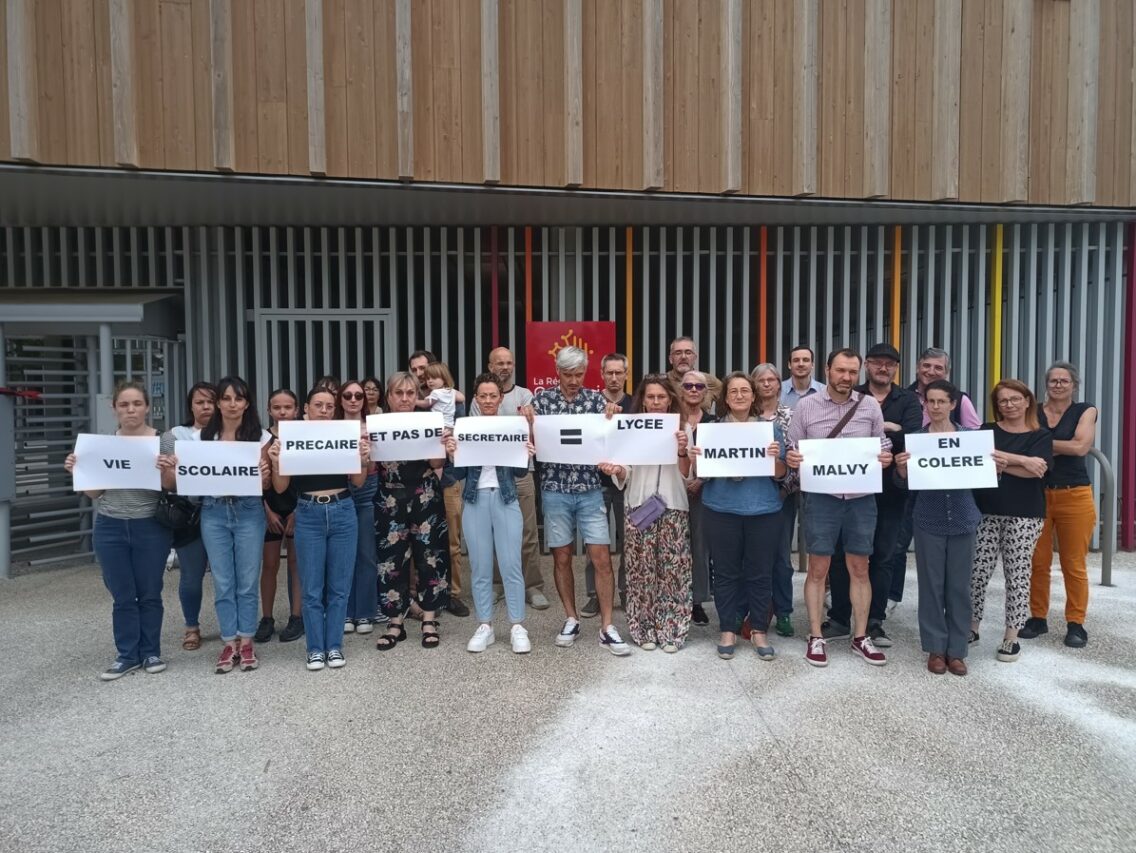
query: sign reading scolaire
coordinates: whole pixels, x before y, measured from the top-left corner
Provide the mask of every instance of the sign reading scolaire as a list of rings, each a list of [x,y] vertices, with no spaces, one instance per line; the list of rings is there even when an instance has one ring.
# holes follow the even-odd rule
[[[526,444],[529,439],[529,425],[525,418],[517,416],[476,416],[456,419],[454,433],[457,443],[454,464],[459,467],[474,467],[488,465],[527,469],[529,458]]]
[[[746,422],[708,423],[699,426],[697,432],[698,446],[702,452],[697,461],[697,473],[700,478],[763,476],[767,477],[775,474],[775,458],[768,455],[768,448],[774,439],[773,423],[767,421]]]
[[[679,427],[679,414],[615,414],[608,423],[604,461],[625,465],[655,465],[676,464],[678,451],[676,434]]]
[[[809,439],[800,441],[798,448],[803,458],[800,468],[801,491],[805,492],[827,494],[857,494],[878,493],[882,491],[882,467],[878,458],[881,451],[880,438],[866,437],[860,438]]]
[[[935,490],[985,488],[997,488],[997,473],[993,457],[993,432],[989,429],[948,433],[932,433],[909,435],[905,437],[907,451],[911,454],[907,468],[909,488],[913,490]]]
[[[122,436],[87,434],[78,434],[74,451],[76,459],[72,474],[74,491],[96,491],[112,489],[161,489],[161,476],[157,464],[160,448],[160,437]]]
[[[222,441],[176,440],[175,444],[176,466],[176,491],[181,496],[260,496],[263,489],[260,474],[261,444],[255,441]]]
[[[411,412],[368,415],[367,420],[367,431],[371,446],[371,460],[389,462],[415,461],[442,458],[446,455],[443,443],[444,419],[440,412]]]
[[[361,471],[360,448],[360,431],[358,421],[333,420],[329,421],[283,421],[278,424],[280,448],[279,465],[281,474],[287,476],[318,474],[357,474]]]

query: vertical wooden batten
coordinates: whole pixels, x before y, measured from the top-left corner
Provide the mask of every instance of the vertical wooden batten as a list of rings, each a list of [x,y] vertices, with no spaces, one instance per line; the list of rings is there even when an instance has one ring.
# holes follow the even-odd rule
[[[742,49],[743,27],[742,0],[722,0],[724,6],[721,17],[721,81],[722,163],[722,193],[738,193],[742,186]]]
[[[484,183],[499,183],[501,179],[501,145],[499,23],[499,0],[481,0],[481,80],[482,114],[483,178]]]
[[[325,110],[325,82],[323,48],[324,35],[323,28],[323,0],[306,0],[305,33],[307,106],[308,110],[308,167],[311,174],[326,175],[327,165]]]
[[[11,0],[7,3],[6,37],[10,147],[11,156],[13,160],[37,161],[39,157],[39,129],[37,97],[38,77],[35,50],[34,0]]]
[[[797,0],[792,4],[793,26],[793,178],[791,194],[795,196],[814,195],[817,190],[817,115],[819,82],[817,48],[818,44],[819,0]]]
[[[644,55],[643,76],[644,95],[643,106],[643,189],[648,190],[661,190],[664,185],[664,160],[663,151],[664,129],[664,47],[663,0],[644,0],[643,21]]]
[[[396,30],[396,82],[397,148],[398,176],[400,180],[412,180],[414,176],[413,90],[412,69],[412,12],[410,0],[396,0],[395,10]]]
[[[210,60],[212,87],[213,129],[213,146],[214,168],[224,171],[232,171],[235,167],[232,21],[230,0],[210,0]],[[241,49],[252,50],[251,44]]]
[[[864,67],[864,118],[863,139],[864,165],[863,196],[869,198],[888,196],[890,189],[890,119],[892,31],[891,14],[891,0],[866,0],[865,7]]]
[[[1068,93],[1068,124],[1067,128],[1065,204],[1090,204],[1095,202],[1097,134],[1097,89],[1099,56],[1100,0],[1084,0],[1070,17]]]
[[[570,187],[577,187],[583,184],[583,127],[582,116],[583,108],[582,15],[581,0],[564,0],[564,53],[565,93],[565,166],[564,185]]]
[[[114,155],[116,165],[135,167],[139,165],[139,150],[137,130],[137,106],[134,87],[135,65],[132,4],[127,0],[109,0],[109,16]]]
[[[1029,95],[1032,30],[1033,0],[1005,0],[1003,8],[1002,44],[1001,113],[1002,185],[1000,202],[1023,202],[1028,199],[1029,177]],[[1092,118],[1095,126],[1095,111]]]
[[[959,191],[960,99],[962,35],[962,0],[940,0],[934,7],[934,90],[931,176],[933,200],[953,200],[958,198]]]

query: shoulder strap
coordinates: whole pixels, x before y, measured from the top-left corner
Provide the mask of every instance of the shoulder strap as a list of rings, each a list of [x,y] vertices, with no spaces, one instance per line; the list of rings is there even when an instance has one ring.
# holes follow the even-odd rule
[[[838,437],[842,431],[854,415],[863,400],[865,395],[862,392],[854,404],[844,415],[826,437],[830,439]]]

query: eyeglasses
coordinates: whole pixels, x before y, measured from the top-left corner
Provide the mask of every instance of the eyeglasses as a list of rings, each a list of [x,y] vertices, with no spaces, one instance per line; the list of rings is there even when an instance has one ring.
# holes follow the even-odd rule
[[[1012,397],[1005,397],[998,400],[998,406],[1001,407],[1019,406],[1025,403],[1025,398],[1022,396],[1014,396]]]
[[[695,391],[693,390],[701,391],[706,389],[707,385],[704,383],[692,383],[682,383],[683,389],[689,391]]]
[[[1072,384],[1071,380],[1064,378],[1052,378],[1048,380],[1048,384],[1054,386],[1067,386]]]
[[[364,392],[346,392],[341,395],[344,400],[360,401],[365,399],[365,395]]]

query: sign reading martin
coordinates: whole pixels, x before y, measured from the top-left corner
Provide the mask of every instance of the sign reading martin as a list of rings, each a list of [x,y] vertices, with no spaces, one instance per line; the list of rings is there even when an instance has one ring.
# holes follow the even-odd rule
[[[698,446],[702,452],[697,461],[697,473],[700,478],[765,476],[774,476],[776,459],[768,455],[768,448],[774,439],[773,423],[766,421],[742,422],[708,423],[699,426],[697,433]]]

